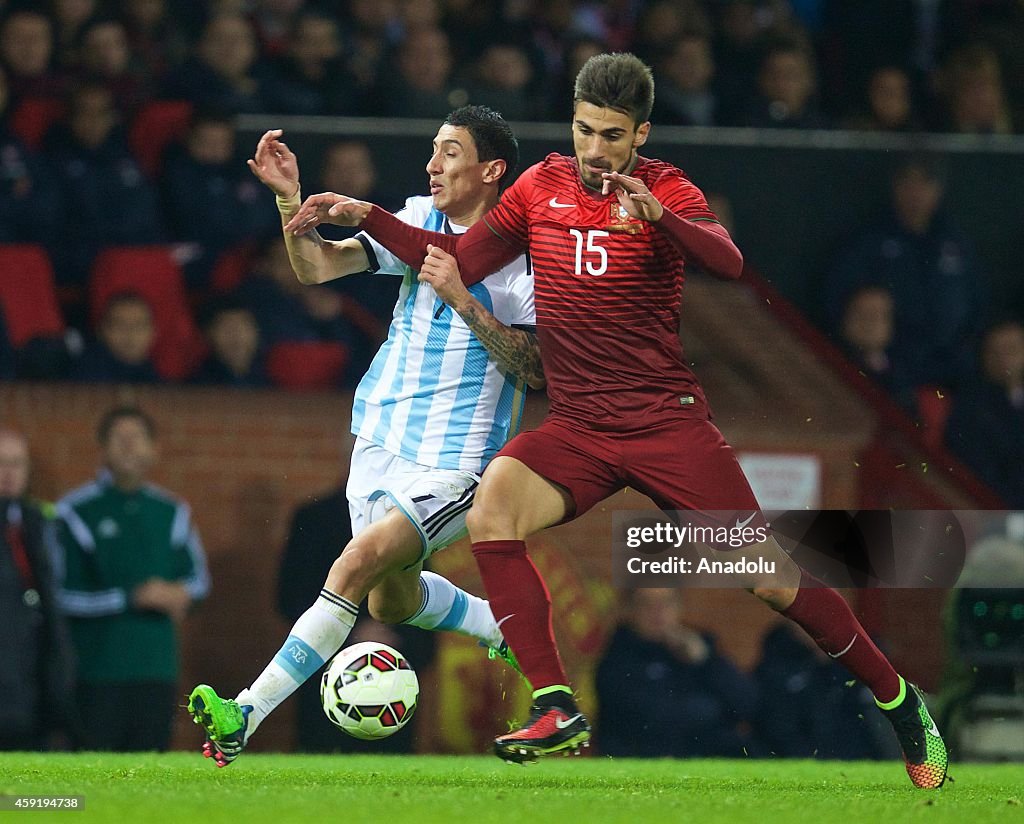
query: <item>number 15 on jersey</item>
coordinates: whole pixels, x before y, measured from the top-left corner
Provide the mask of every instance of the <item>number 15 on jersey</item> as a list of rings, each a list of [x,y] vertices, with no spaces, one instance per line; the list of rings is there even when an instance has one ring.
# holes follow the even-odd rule
[[[575,238],[575,257],[574,274],[582,277],[583,269],[584,239],[588,258],[586,262],[586,272],[592,276],[599,276],[606,273],[608,266],[608,254],[606,249],[594,241],[599,238],[608,236],[610,232],[602,230],[587,230],[585,239],[583,231],[576,229],[568,229],[569,233]],[[596,266],[592,259],[595,253],[597,257]]]

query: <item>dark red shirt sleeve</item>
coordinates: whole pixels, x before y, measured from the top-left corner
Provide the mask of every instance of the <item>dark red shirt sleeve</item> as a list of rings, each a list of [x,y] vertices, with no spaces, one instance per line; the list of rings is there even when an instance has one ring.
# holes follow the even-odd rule
[[[467,285],[473,285],[518,257],[528,248],[528,228],[526,212],[518,180],[503,194],[501,201],[463,235],[451,235],[428,231],[405,223],[381,208],[374,206],[360,227],[404,262],[418,270],[427,254],[427,245],[433,245],[443,249],[456,257],[463,282]]]
[[[710,210],[703,192],[695,185],[679,170],[673,168],[660,176],[654,183],[650,190],[663,206],[684,220],[705,220],[718,222],[717,216]]]
[[[727,279],[739,279],[743,269],[743,256],[731,239],[726,229],[720,225],[716,216],[710,209],[702,192],[678,171],[674,170],[658,179],[650,189],[663,206],[664,214],[654,225],[665,234],[684,259],[693,261],[710,274]]]

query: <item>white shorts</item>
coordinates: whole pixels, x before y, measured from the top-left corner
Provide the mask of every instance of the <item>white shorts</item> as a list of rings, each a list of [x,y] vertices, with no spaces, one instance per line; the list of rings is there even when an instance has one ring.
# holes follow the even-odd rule
[[[396,507],[410,520],[420,537],[423,549],[417,563],[423,561],[433,553],[458,540],[466,534],[465,519],[480,480],[477,474],[465,471],[430,468],[407,460],[365,439],[357,437],[353,448],[346,491],[354,536]]]

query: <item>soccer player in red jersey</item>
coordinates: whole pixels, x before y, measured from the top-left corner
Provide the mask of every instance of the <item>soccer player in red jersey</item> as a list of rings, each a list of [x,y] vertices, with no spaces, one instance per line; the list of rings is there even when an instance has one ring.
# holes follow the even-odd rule
[[[495,739],[495,753],[509,761],[529,762],[544,754],[577,748],[589,738],[589,724],[577,708],[553,638],[549,592],[526,552],[525,538],[541,529],[572,519],[626,485],[645,493],[662,509],[755,512],[759,507],[733,452],[711,420],[702,389],[684,359],[678,335],[684,263],[693,261],[715,276],[734,279],[742,272],[742,255],[708,207],[702,192],[675,166],[637,155],[649,136],[654,89],[650,69],[630,54],[602,54],[588,60],[576,79],[572,129],[575,157],[552,154],[523,173],[485,217],[461,237],[416,230],[373,205],[331,193],[310,197],[285,230],[302,232],[322,221],[358,225],[402,259],[426,272],[449,263],[454,253],[465,283],[472,283],[527,250],[534,264],[537,329],[552,410],[538,429],[513,438],[486,469],[468,521],[474,552],[494,615],[534,689],[530,718],[521,729]],[[776,565],[775,576],[744,581],[752,593],[806,630],[825,652],[841,661],[870,688],[893,725],[904,751],[908,774],[917,787],[935,788],[945,781],[946,749],[917,689],[898,675],[861,626],[842,596],[802,571],[771,537],[750,549]]]

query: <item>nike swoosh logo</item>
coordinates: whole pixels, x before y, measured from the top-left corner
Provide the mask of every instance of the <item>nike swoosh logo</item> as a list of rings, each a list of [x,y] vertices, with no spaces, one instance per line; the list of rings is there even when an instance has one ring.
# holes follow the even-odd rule
[[[496,626],[500,629],[503,623],[513,617],[514,617],[515,613],[506,616],[500,620],[496,622]]]
[[[827,653],[831,658],[836,659],[847,653],[852,647],[857,639],[855,634],[850,643],[841,651],[835,654],[831,653]]]
[[[940,737],[939,731],[936,724],[932,718],[931,722],[931,726],[928,732],[932,735],[936,737]]]
[[[752,521],[756,514],[754,511],[748,518],[741,522],[737,516],[736,523],[736,528],[741,529],[745,527]]]
[[[548,205],[553,208],[575,208],[576,204],[572,203],[561,203],[557,201],[557,197],[553,197],[549,202]]]
[[[573,716],[564,720],[556,719],[555,724],[558,729],[564,729],[576,722],[577,720],[582,718],[582,714],[577,714]]]

